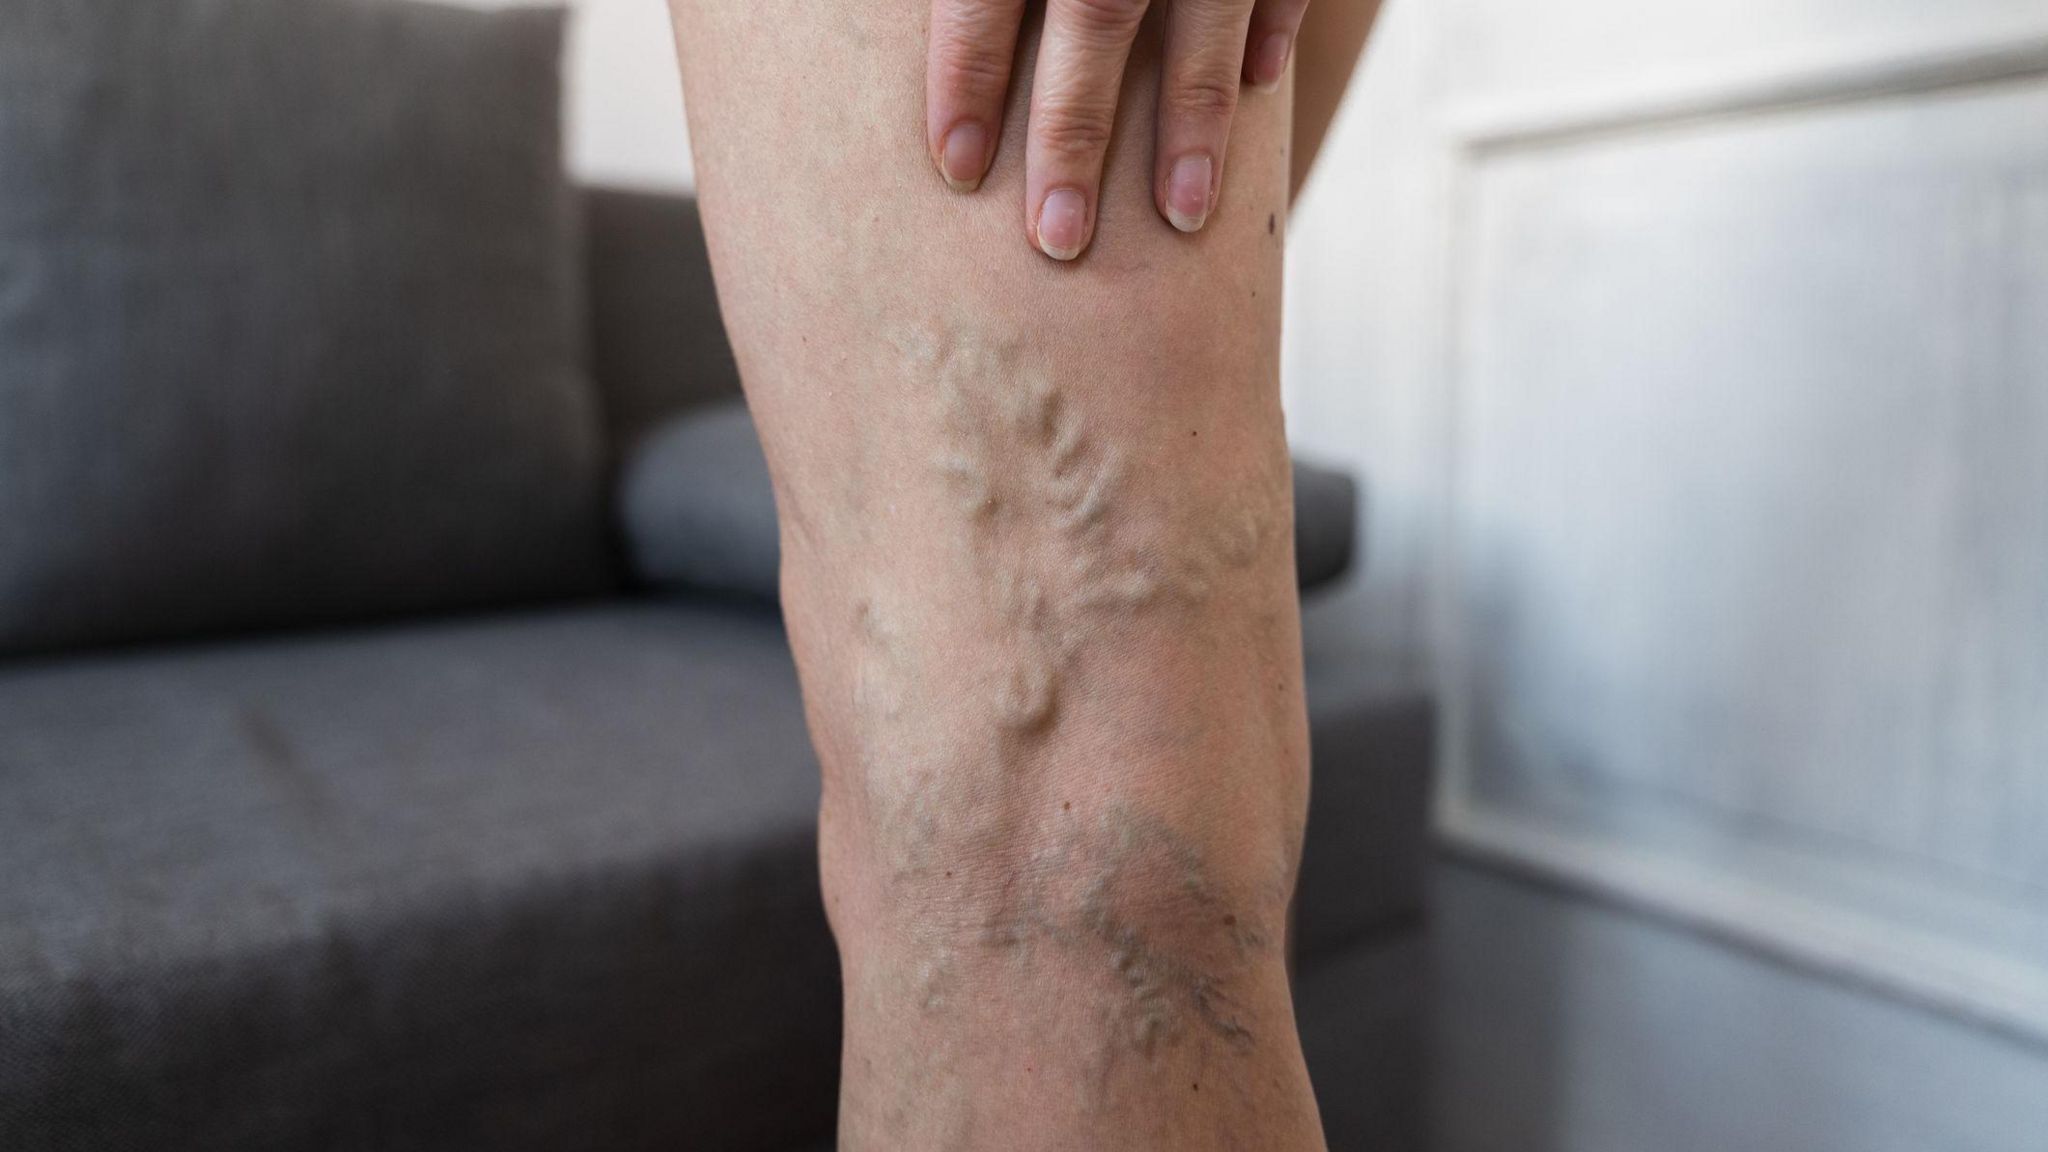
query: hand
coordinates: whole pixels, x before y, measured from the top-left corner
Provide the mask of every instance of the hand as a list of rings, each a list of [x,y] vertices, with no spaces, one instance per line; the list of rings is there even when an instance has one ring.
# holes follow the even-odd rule
[[[1151,0],[1049,0],[1033,83],[1026,150],[1026,226],[1036,248],[1057,260],[1073,260],[1092,239],[1103,166],[1128,55]],[[1182,232],[1199,231],[1215,206],[1241,78],[1266,90],[1277,88],[1285,73],[1308,0],[1157,0],[1170,5],[1157,125],[1154,189],[1157,210]],[[927,146],[942,176],[958,191],[977,189],[995,154],[1016,47],[1028,0],[933,0],[927,79]]]

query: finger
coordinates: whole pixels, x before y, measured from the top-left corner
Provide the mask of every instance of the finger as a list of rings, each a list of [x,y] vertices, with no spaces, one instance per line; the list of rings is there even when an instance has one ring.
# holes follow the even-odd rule
[[[1231,123],[1236,108],[1253,0],[1176,0],[1169,14],[1164,67],[1161,78],[1154,181],[1156,206],[1175,228],[1187,233],[1200,230],[1215,205]]]
[[[977,189],[993,158],[1003,118],[1006,95],[1026,0],[934,0],[931,17],[927,77],[927,146],[935,165],[950,186],[962,192]]]
[[[1028,134],[1026,189],[1027,225],[1037,248],[1060,261],[1075,259],[1086,248],[1092,236],[1104,158],[1113,128],[1123,73],[1148,0],[1050,0],[1033,85]]]
[[[1309,0],[1258,0],[1249,28],[1244,73],[1244,80],[1269,93],[1277,89],[1291,61],[1296,41]]]

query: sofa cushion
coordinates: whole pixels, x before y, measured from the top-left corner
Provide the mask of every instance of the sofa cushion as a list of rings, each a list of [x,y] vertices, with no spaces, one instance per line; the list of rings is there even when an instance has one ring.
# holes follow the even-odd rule
[[[0,532],[0,653],[586,593],[606,584],[599,418],[581,358],[579,204],[562,175],[558,102],[562,14],[549,10],[479,12],[387,0],[0,0]]]
[[[780,622],[766,611],[653,603],[293,641],[0,666],[0,1148],[490,1148],[497,1151],[680,1147],[747,1150],[830,1144],[836,1097],[840,984],[816,878],[817,771]],[[1428,767],[1426,709],[1311,666],[1308,692],[1315,786],[1295,926],[1302,972],[1318,972],[1388,925],[1413,922]]]
[[[622,465],[619,511],[635,577],[652,586],[770,600],[778,595],[779,542],[773,493],[765,457],[743,400],[711,402],[664,422],[631,447]],[[1312,590],[1338,580],[1352,565],[1358,503],[1356,482],[1346,473],[1296,460],[1293,467],[1297,577],[1302,590]]]
[[[778,1149],[830,1138],[836,1101],[839,977],[816,880],[817,772],[780,623],[771,613],[648,605],[172,653],[16,665],[0,670],[0,1148],[665,1148]]]
[[[1307,593],[1332,587],[1360,564],[1357,546],[1363,514],[1359,483],[1349,472],[1295,458],[1293,463],[1294,541],[1298,588]]]
[[[767,463],[749,412],[742,400],[714,402],[663,423],[628,452],[622,466],[619,492],[620,512],[632,570],[636,577],[652,587],[709,592],[772,602],[778,597],[780,552],[776,507]]]

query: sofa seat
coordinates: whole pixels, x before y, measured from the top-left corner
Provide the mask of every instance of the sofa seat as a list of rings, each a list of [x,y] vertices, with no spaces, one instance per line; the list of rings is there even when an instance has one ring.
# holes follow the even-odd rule
[[[0,665],[0,1103],[0,1144],[10,1148],[785,1148],[830,1135],[836,1090],[839,978],[817,888],[813,835],[818,786],[788,651],[773,613],[663,602],[162,653]]]
[[[398,628],[0,665],[0,1148],[196,1148],[787,1149],[830,1144],[835,1113],[840,999],[836,959],[819,898],[815,853],[816,769],[780,619],[770,610],[731,602],[648,600]],[[1416,913],[1431,720],[1424,702],[1381,695],[1317,665],[1308,682],[1317,792],[1307,837],[1296,934],[1303,974],[1328,970]],[[1338,1051],[1311,1063],[1320,1083],[1346,1083],[1357,1061]]]

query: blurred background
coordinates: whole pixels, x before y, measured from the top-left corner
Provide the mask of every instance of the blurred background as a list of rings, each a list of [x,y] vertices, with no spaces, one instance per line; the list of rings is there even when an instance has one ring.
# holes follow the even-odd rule
[[[1290,226],[1284,390],[1296,450],[1357,477],[1347,574],[1306,601],[1318,778],[1303,897],[1301,1023],[1335,1148],[1506,1152],[1764,1148],[1779,1152],[2048,1151],[2048,7],[2040,0],[1390,0]],[[808,756],[781,663],[772,618],[645,609],[332,647],[51,657],[53,651],[289,622],[302,603],[244,619],[187,596],[133,627],[98,609],[0,620],[0,862],[0,1144],[56,1148],[153,1130],[157,1146],[234,1147],[353,1115],[335,1147],[449,1146],[571,1139],[578,1116],[660,1096],[749,1117],[704,1147],[795,1147],[831,1085],[785,1054],[833,1044],[808,989],[831,984],[807,879]],[[576,0],[567,25],[562,152],[476,145],[611,192],[586,203],[588,283],[549,288],[590,307],[600,412],[540,387],[533,425],[589,431],[540,450],[531,427],[491,429],[603,496],[598,457],[615,455],[636,581],[741,590],[773,570],[772,536],[731,539],[708,569],[661,524],[729,532],[745,417],[661,432],[680,400],[730,392],[730,362],[681,347],[714,340],[668,18],[653,0]],[[103,272],[100,247],[140,218],[22,194],[0,163],[0,334],[37,353],[10,361],[25,382],[71,371],[29,293]],[[736,713],[796,739],[734,746],[741,763],[788,765],[721,791],[672,794],[657,723],[681,698],[705,729]],[[397,560],[359,587],[322,570],[319,619],[605,593],[608,577],[539,569],[490,591],[390,598],[411,579]],[[37,92],[89,125],[102,90],[0,46],[0,143],[53,173],[63,120],[27,117]],[[29,540],[40,491],[0,496],[0,548],[46,557],[0,573],[47,603],[85,544]],[[409,556],[505,574],[489,527],[454,509]],[[565,818],[562,749],[593,748],[599,773],[620,812]],[[673,978],[718,983],[749,965],[779,980],[641,1018]],[[0,431],[0,479],[29,474],[48,405]],[[633,820],[696,804],[687,869],[635,871],[683,834]],[[470,254],[503,283],[536,284],[547,261],[488,240]],[[443,1076],[381,1081],[350,1056],[395,1046]],[[205,788],[266,798],[226,832],[195,815]],[[461,764],[531,764],[531,779],[478,800]],[[404,444],[380,457],[394,508],[444,465],[411,474]],[[429,171],[443,221],[418,236],[459,234],[461,180]],[[400,888],[426,928],[389,911],[388,879],[440,869],[453,886]],[[440,825],[370,831],[347,821],[422,803]],[[306,258],[343,278],[362,248],[344,228]],[[649,928],[680,892],[709,910],[698,929]],[[224,449],[203,490],[267,475]],[[740,933],[739,959],[701,960],[697,929]],[[487,83],[437,146],[507,100]],[[639,1147],[670,1131],[651,1119],[596,1146]],[[518,187],[543,217],[564,207],[545,181]],[[50,5],[0,3],[58,37]],[[209,409],[192,418],[231,449],[239,434]],[[208,1101],[270,1100],[229,1125]],[[351,773],[411,758],[405,784]],[[333,202],[299,188],[311,220],[340,220]],[[711,1038],[702,1053],[665,1055],[676,1032]],[[535,39],[503,64],[528,71],[551,43]],[[32,240],[89,234],[54,262]],[[561,532],[583,539],[588,510],[558,509]],[[429,78],[453,71],[431,54],[398,62]],[[520,360],[572,357],[570,334]],[[274,840],[235,856],[258,819]],[[395,330],[373,309],[349,333]],[[119,487],[88,462],[84,491]],[[348,854],[385,836],[374,866]],[[463,1098],[467,1128],[435,1110]]]
[[[2035,0],[1747,0],[1703,2],[1392,0],[1290,233],[1287,395],[1298,447],[1347,459],[1368,479],[1368,562],[1348,593],[1310,609],[1313,643],[1355,649],[1388,675],[1432,684],[1443,709],[1434,826],[1444,857],[1432,889],[1434,1146],[1449,1149],[2048,1147],[2048,7]]]

